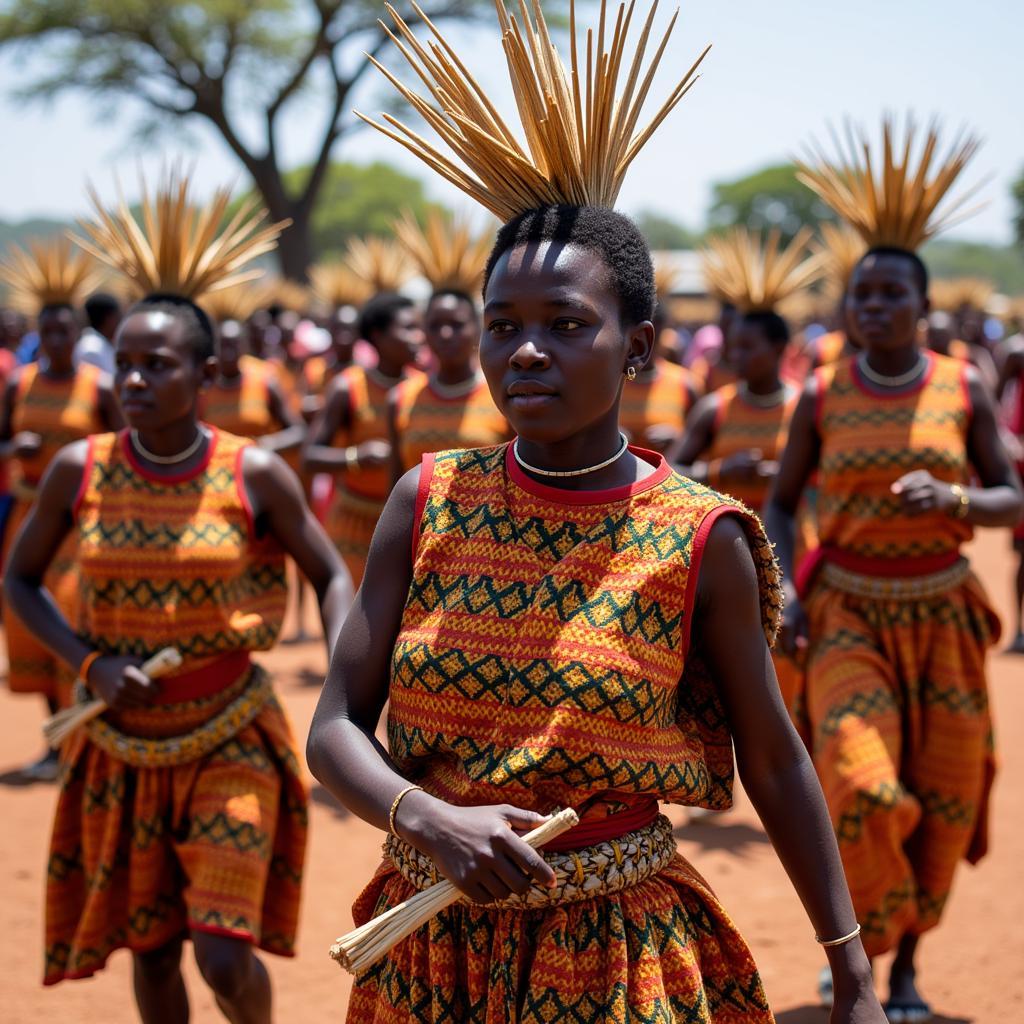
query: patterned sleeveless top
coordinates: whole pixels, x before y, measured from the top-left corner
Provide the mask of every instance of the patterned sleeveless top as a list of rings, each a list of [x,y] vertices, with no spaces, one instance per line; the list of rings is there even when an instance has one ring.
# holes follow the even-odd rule
[[[670,426],[681,436],[684,429],[685,419],[690,407],[690,394],[688,388],[691,378],[689,371],[682,367],[664,360],[658,360],[652,373],[641,372],[635,380],[624,385],[620,407],[620,425],[630,439],[642,445],[647,431],[652,426]]]
[[[76,370],[73,376],[62,380],[54,380],[41,373],[37,364],[29,364],[21,369],[11,416],[12,435],[25,431],[35,432],[43,439],[38,453],[28,459],[12,458],[12,490],[17,495],[20,490],[37,487],[52,459],[63,446],[102,430],[104,425],[99,404],[99,384],[103,373],[96,367],[86,363]]]
[[[215,430],[204,464],[177,477],[157,477],[138,464],[127,431],[93,436],[89,440],[88,460],[76,509],[81,601],[81,632],[91,646],[106,653],[145,658],[170,645],[183,655],[182,673],[199,668],[228,653],[268,649],[275,642],[283,620],[287,597],[283,553],[275,541],[258,539],[242,478],[241,455],[251,441]]]
[[[759,449],[765,460],[779,460],[785,447],[791,419],[799,398],[799,391],[790,388],[786,399],[773,408],[762,408],[748,401],[737,384],[730,384],[720,389],[713,441],[707,455],[709,461],[720,460],[739,453]],[[771,481],[766,478],[747,482],[727,482],[728,494],[759,512],[765,504]]]
[[[481,378],[476,387],[468,395],[452,398],[445,397],[436,390],[426,375],[419,375],[400,384],[397,391],[396,422],[400,440],[400,456],[404,470],[408,470],[419,464],[424,455],[442,450],[489,447],[502,443],[511,435],[508,424],[495,406],[486,382]]]
[[[847,338],[846,333],[840,329],[828,333],[817,338],[814,343],[814,350],[816,361],[819,366],[831,365],[841,360],[846,355]]]
[[[773,636],[780,609],[777,568],[757,518],[708,489],[674,473],[660,456],[634,448],[634,453],[655,466],[653,474],[631,487],[595,492],[566,492],[535,483],[518,468],[508,446],[427,456],[422,464],[412,582],[393,656],[388,733],[391,753],[406,774],[436,796],[462,806],[506,801],[543,812],[570,805],[590,820],[654,799],[714,807],[730,804],[733,767],[731,741],[722,705],[691,627],[702,551],[713,521],[726,511],[739,515],[750,537],[760,577],[766,634]]]
[[[919,386],[899,394],[880,394],[863,381],[854,358],[818,370],[818,430],[821,441],[819,468],[818,528],[821,544],[867,559],[916,559],[952,554],[973,535],[971,525],[936,510],[911,517],[903,514],[899,497],[891,492],[891,484],[908,472],[923,468],[943,482],[968,482],[967,434],[972,411],[964,363],[926,351],[929,366]]]
[[[240,381],[236,387],[225,386],[218,381],[213,383],[202,395],[202,420],[221,430],[246,438],[258,438],[279,430],[282,426],[274,420],[270,412],[268,382],[275,370],[265,362],[249,355],[244,355],[239,358]]]
[[[369,440],[386,440],[388,436],[388,397],[391,390],[380,384],[375,376],[359,365],[352,365],[338,375],[347,385],[349,409],[349,425],[339,430],[331,443],[333,447],[342,448],[357,445]],[[347,470],[339,480],[342,487],[361,497],[383,502],[389,494],[391,483],[391,472],[387,466]]]

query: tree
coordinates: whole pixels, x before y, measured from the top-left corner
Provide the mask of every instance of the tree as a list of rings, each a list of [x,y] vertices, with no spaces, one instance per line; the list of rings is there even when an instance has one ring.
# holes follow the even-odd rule
[[[823,220],[836,220],[835,215],[813,192],[797,180],[795,166],[791,164],[780,164],[767,167],[738,179],[715,183],[713,187],[713,200],[708,217],[710,229],[743,225],[757,229],[779,228],[784,240],[788,241],[804,225],[813,227]]]
[[[699,236],[680,223],[667,216],[652,210],[645,210],[636,215],[635,222],[645,237],[650,247],[654,250],[692,249],[699,240]]]
[[[376,0],[27,0],[0,0],[0,46],[19,45],[39,53],[42,72],[18,92],[23,98],[49,98],[74,89],[103,100],[131,97],[145,105],[148,128],[201,120],[213,128],[248,171],[272,218],[293,220],[278,243],[281,269],[288,276],[302,281],[313,258],[312,214],[325,182],[335,146],[359,124],[350,114],[352,95],[371,65],[361,53],[380,54],[388,41],[376,23],[383,7]],[[278,141],[284,115],[299,106],[318,143],[314,161],[299,174],[287,174]],[[423,9],[432,20],[471,16],[483,0],[424,0]],[[396,5],[412,25],[418,20],[404,0]],[[322,107],[320,119],[311,108]]]
[[[1011,194],[1014,206],[1013,219],[1015,239],[1018,245],[1024,248],[1024,168],[1011,185]]]

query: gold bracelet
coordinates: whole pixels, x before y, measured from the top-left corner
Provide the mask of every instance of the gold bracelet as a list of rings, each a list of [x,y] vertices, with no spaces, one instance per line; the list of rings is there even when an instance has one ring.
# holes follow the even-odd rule
[[[396,830],[395,821],[397,812],[401,802],[409,793],[417,790],[422,791],[423,787],[416,785],[410,785],[400,791],[395,798],[391,806],[389,814],[389,832],[397,838],[401,839]]]
[[[833,947],[845,944],[851,941],[859,936],[861,932],[861,927],[859,923],[854,930],[845,936],[832,940],[824,940],[815,934],[815,940],[824,947]]]
[[[951,512],[952,518],[961,519],[965,519],[968,515],[970,504],[970,496],[962,485],[955,483],[950,486],[951,494],[957,499],[958,503]]]

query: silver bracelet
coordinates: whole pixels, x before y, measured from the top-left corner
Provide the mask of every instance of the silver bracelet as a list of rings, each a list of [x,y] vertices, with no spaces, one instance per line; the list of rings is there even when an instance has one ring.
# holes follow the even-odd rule
[[[859,936],[861,932],[861,926],[858,924],[854,930],[848,934],[839,938],[831,940],[824,940],[815,934],[815,940],[824,947],[833,947],[845,944],[851,941]]]

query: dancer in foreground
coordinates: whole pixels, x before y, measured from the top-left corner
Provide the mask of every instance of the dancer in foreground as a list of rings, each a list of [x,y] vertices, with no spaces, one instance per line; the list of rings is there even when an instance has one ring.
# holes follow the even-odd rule
[[[986,808],[994,769],[984,660],[999,631],[998,621],[960,549],[977,526],[1013,526],[1022,512],[1019,482],[1000,441],[990,394],[971,365],[920,349],[916,328],[928,310],[928,275],[915,250],[945,223],[935,209],[975,149],[973,141],[957,143],[941,166],[931,166],[935,128],[917,157],[912,125],[906,147],[894,145],[892,124],[887,122],[878,182],[873,175],[878,155],[848,154],[803,170],[805,181],[861,233],[869,249],[854,271],[847,300],[848,318],[862,349],[860,355],[821,369],[807,384],[794,416],[767,518],[789,588],[782,645],[791,652],[809,640],[806,694],[814,762],[827,799],[867,952],[873,956],[895,949],[887,1008],[890,1021],[927,1021],[932,1011],[916,986],[916,957],[921,935],[939,923],[960,859],[976,862],[986,851]],[[794,585],[794,518],[803,488],[818,473],[818,571]]]
[[[466,174],[462,184],[504,220],[486,270],[481,363],[493,396],[519,437],[513,444],[428,457],[394,488],[373,540],[364,585],[344,629],[306,747],[312,770],[350,809],[390,834],[387,859],[354,908],[358,923],[401,902],[438,871],[466,895],[356,979],[349,1008],[349,1022],[545,1020],[765,1022],[773,1019],[750,952],[702,877],[678,855],[659,800],[722,808],[731,800],[734,743],[743,779],[828,951],[837,979],[836,1022],[881,1022],[819,786],[777,691],[767,644],[780,611],[777,570],[757,518],[741,507],[674,473],[661,456],[627,447],[618,427],[619,398],[653,350],[654,283],[650,254],[633,223],[612,211],[629,138],[599,121],[595,149],[579,146],[585,174],[560,147],[577,132],[570,99],[537,122],[531,63],[500,4],[498,13],[534,151],[514,162],[483,123],[472,144],[452,143],[462,159],[475,159],[480,179]],[[575,807],[582,823],[539,855],[518,838],[553,809]],[[617,75],[611,74],[591,102],[608,116]],[[548,77],[567,75],[553,51],[536,41]],[[375,738],[377,719],[390,699],[387,753]],[[659,124],[693,81],[693,69],[654,119]],[[570,195],[554,184],[555,175],[576,184]],[[619,54],[624,43],[617,29],[609,47]]]
[[[183,1024],[190,1014],[180,967],[183,939],[191,938],[200,970],[227,1019],[238,1024],[262,1024],[271,1020],[270,978],[252,948],[293,956],[307,824],[307,796],[289,725],[266,673],[249,656],[275,642],[285,609],[284,556],[290,554],[316,589],[329,642],[336,638],[351,595],[351,584],[332,546],[304,503],[299,483],[279,458],[248,441],[206,426],[197,419],[198,394],[215,372],[211,323],[192,299],[265,249],[277,230],[259,229],[244,210],[231,237],[216,236],[228,192],[192,218],[175,214],[174,196],[189,210],[187,184],[172,177],[147,211],[154,227],[145,256],[136,256],[139,230],[125,207],[90,229],[95,251],[151,293],[129,311],[116,336],[116,387],[131,429],[78,441],[57,454],[10,559],[5,592],[36,636],[77,672],[89,695],[102,698],[110,709],[69,738],[50,851],[46,903],[45,984],[91,976],[118,947],[132,950],[135,999],[145,1024]],[[42,579],[68,533],[77,537],[81,611],[73,627],[52,602]],[[167,234],[186,234],[190,224],[199,238],[213,224],[202,274],[171,261],[170,252],[195,245],[168,246]],[[152,682],[138,670],[143,661],[167,646],[177,650],[184,662],[177,674]]]

